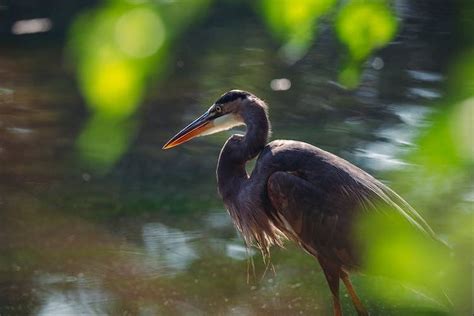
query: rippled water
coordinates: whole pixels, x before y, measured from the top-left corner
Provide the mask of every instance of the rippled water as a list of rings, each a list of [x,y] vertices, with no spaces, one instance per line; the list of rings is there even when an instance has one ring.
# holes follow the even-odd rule
[[[174,150],[163,152],[160,148],[170,136],[205,109],[222,93],[232,88],[248,89],[269,102],[275,138],[296,139],[309,142],[344,157],[384,180],[388,173],[406,168],[403,156],[410,151],[421,128],[430,124],[427,115],[437,110],[437,102],[444,94],[445,68],[451,52],[445,42],[451,31],[449,17],[426,5],[414,8],[399,0],[398,11],[402,29],[396,40],[370,58],[364,66],[361,86],[354,91],[346,90],[336,82],[341,62],[340,47],[327,24],[306,57],[294,65],[287,65],[279,58],[275,43],[256,17],[251,14],[234,15],[218,6],[203,23],[184,37],[174,50],[174,63],[164,79],[149,86],[147,99],[136,118],[139,128],[131,147],[111,171],[103,175],[81,163],[74,144],[88,116],[74,78],[74,73],[60,43],[50,37],[42,41],[17,40],[2,45],[0,59],[0,205],[2,212],[0,227],[0,314],[38,315],[95,314],[183,315],[326,314],[331,312],[330,297],[324,278],[314,260],[292,246],[273,252],[272,264],[266,266],[257,251],[245,248],[217,196],[214,171],[220,147],[231,132],[195,140]],[[404,314],[395,306],[382,306],[370,301],[370,293],[362,290],[361,295],[370,309],[382,314]],[[391,285],[413,297],[413,307],[431,309],[430,301],[404,287]],[[355,275],[355,285],[390,281]],[[343,301],[345,311],[353,310],[346,295]],[[434,227],[443,227],[435,218],[428,218]]]

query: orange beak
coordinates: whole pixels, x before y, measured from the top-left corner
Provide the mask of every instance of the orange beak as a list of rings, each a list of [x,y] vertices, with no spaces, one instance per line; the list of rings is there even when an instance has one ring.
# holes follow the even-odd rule
[[[197,137],[214,126],[212,122],[212,117],[208,111],[195,120],[179,132],[174,136],[164,145],[162,149],[169,149],[179,145],[188,141],[193,138]]]

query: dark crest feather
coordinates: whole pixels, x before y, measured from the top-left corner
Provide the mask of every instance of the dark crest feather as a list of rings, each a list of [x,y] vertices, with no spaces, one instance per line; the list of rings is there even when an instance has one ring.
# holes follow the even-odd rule
[[[218,104],[223,104],[228,103],[234,101],[238,99],[245,98],[251,96],[251,94],[247,92],[239,90],[232,90],[222,95],[215,103]]]

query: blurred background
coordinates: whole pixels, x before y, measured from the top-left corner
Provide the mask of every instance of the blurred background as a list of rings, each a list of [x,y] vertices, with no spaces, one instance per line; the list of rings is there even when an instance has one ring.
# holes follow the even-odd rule
[[[217,195],[214,171],[220,148],[232,131],[197,139],[168,152],[160,148],[179,129],[210,106],[221,93],[236,88],[251,91],[269,103],[275,139],[294,139],[309,142],[353,162],[395,189],[422,214],[442,239],[452,246],[452,254],[439,253],[392,223],[374,223],[394,237],[380,241],[376,231],[366,233],[372,250],[367,259],[367,273],[353,276],[355,286],[372,315],[472,315],[474,108],[474,2],[458,0],[257,0],[2,0],[0,10],[0,315],[331,315],[332,301],[323,275],[315,260],[288,242],[286,250],[273,249],[270,265],[263,262],[259,252],[245,247]],[[343,289],[343,308],[347,315],[355,314],[349,298]],[[453,307],[431,291],[441,287],[450,297]],[[392,278],[375,276],[378,270],[391,270]]]

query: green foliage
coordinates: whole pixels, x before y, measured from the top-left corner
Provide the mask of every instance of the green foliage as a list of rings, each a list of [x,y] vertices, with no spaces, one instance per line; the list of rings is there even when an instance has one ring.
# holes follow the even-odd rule
[[[338,14],[335,25],[339,38],[348,48],[352,59],[356,61],[363,61],[373,50],[384,46],[392,40],[397,30],[397,21],[387,4],[386,1],[380,0],[367,1],[361,0],[355,0],[350,2],[342,8]]]
[[[394,214],[381,208],[380,213],[367,215],[358,219],[358,228],[354,236],[358,241],[364,254],[364,268],[373,275],[383,275],[420,285],[435,287],[440,285],[439,275],[446,263],[446,259],[449,254],[448,248],[436,241],[428,234],[422,231],[398,214]]]
[[[335,24],[337,34],[342,43],[349,49],[349,60],[346,66],[342,69],[339,77],[339,81],[346,86],[350,88],[355,88],[359,84],[361,69],[360,71],[361,64],[373,51],[386,45],[392,40],[396,33],[398,26],[396,18],[387,4],[385,0],[354,0],[345,5],[338,14]]]
[[[97,170],[108,170],[111,164],[127,150],[129,144],[133,138],[136,127],[136,123],[131,120],[117,120],[101,115],[93,115],[88,121],[77,141],[77,146],[84,161]]]
[[[473,221],[472,200],[465,197],[465,191],[472,190],[472,180],[474,156],[474,145],[472,140],[474,117],[474,92],[471,85],[472,79],[472,59],[461,57],[453,67],[449,77],[449,84],[452,88],[442,102],[444,107],[430,117],[430,122],[416,142],[417,146],[406,159],[415,166],[391,178],[401,187],[409,187],[405,189],[414,193],[418,204],[423,204],[426,218],[440,217],[443,224],[437,233],[449,236],[448,243],[453,247],[448,250],[415,230],[400,219],[377,215],[360,219],[358,234],[360,240],[367,252],[365,259],[365,268],[372,273],[388,274],[393,278],[409,284],[414,288],[432,298],[434,311],[446,310],[447,302],[444,293],[453,301],[455,313],[466,314],[470,299],[471,283],[464,277],[470,274],[470,262],[472,258],[473,236],[472,225]],[[384,290],[379,291],[378,300],[388,302],[398,298],[388,287],[386,294]],[[398,305],[409,304],[409,300],[400,296]],[[422,198],[420,186],[427,196]]]
[[[97,8],[81,14],[76,20],[71,30],[70,50],[76,61],[79,87],[92,114],[91,121],[87,124],[78,141],[78,148],[82,158],[92,166],[97,165],[98,169],[105,171],[119,159],[128,147],[135,131],[135,124],[126,123],[139,107],[144,97],[147,82],[152,75],[158,78],[166,67],[170,43],[191,20],[199,15],[208,4],[209,0],[187,0],[174,5],[156,4],[141,2],[134,4],[130,2],[117,0],[107,2]]]
[[[457,103],[438,114],[433,117],[433,124],[431,128],[420,137],[417,150],[412,157],[412,161],[422,166],[432,174],[441,174],[445,175],[454,171],[464,168],[474,161],[474,146],[472,138],[472,128],[474,119],[474,99],[470,98],[460,103]]]
[[[150,6],[127,6],[119,4],[111,4],[83,14],[76,20],[71,33],[71,45],[77,64],[79,83],[87,104],[94,113],[109,117],[120,118],[126,118],[135,112],[143,96],[144,90],[144,81],[151,70],[151,66],[157,64],[155,60],[162,60],[166,49],[165,44],[167,34],[158,10]]]
[[[341,42],[348,48],[350,57],[347,66],[341,70],[339,81],[350,88],[354,88],[358,85],[361,73],[360,65],[374,50],[382,47],[389,43],[396,34],[398,26],[396,18],[385,0],[353,0],[344,4],[337,14],[334,26]],[[317,33],[317,21],[331,10],[336,4],[336,0],[308,0],[300,1],[280,0],[276,1],[268,0],[262,0],[260,10],[268,26],[276,38],[283,42],[282,54],[285,60],[292,63],[302,58],[314,41]]]
[[[310,45],[314,40],[317,29],[316,22],[321,16],[325,14],[332,8],[336,1],[334,0],[301,0],[297,1],[287,0],[262,0],[261,5],[261,11],[265,20],[273,34],[283,42],[285,46],[283,50],[284,56],[288,61],[293,62],[301,58],[307,51]]]

